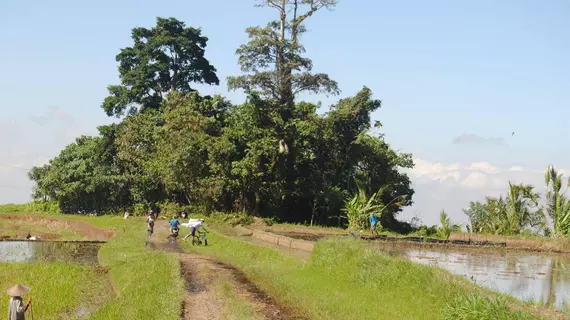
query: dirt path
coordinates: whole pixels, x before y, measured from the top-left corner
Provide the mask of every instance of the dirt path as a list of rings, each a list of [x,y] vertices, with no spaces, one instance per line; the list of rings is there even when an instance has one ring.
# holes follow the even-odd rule
[[[179,256],[181,268],[181,274],[186,281],[186,295],[184,301],[184,312],[183,319],[204,320],[240,319],[295,320],[304,319],[294,315],[292,309],[282,307],[277,302],[248,280],[244,274],[235,268],[201,255],[186,253],[178,242],[169,240],[167,236],[169,229],[166,221],[157,221],[155,228],[155,233],[151,238],[148,245],[152,249],[170,252]]]

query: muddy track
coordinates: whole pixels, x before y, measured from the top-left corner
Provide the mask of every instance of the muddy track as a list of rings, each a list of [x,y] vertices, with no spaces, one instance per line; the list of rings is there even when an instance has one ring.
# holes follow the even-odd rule
[[[250,303],[258,316],[257,319],[286,320],[298,320],[305,319],[295,315],[292,309],[280,306],[276,301],[257,286],[248,280],[246,276],[240,271],[229,265],[218,262],[202,256],[191,254],[183,254],[181,257],[181,270],[187,283],[188,298],[185,302],[185,312],[193,311],[198,302],[202,303],[204,297],[211,296],[209,291],[215,281],[224,281],[230,284],[235,291],[236,295]],[[191,317],[185,317],[185,319],[223,319],[216,317],[220,314],[212,309],[219,309],[220,303],[216,302],[216,297],[212,297],[204,304],[209,311],[203,317],[192,312]],[[212,307],[211,301],[215,302]]]
[[[178,254],[180,261],[180,271],[186,283],[186,291],[182,319],[204,320],[209,319],[215,320],[227,318],[224,312],[225,301],[220,295],[218,287],[223,286],[224,290],[232,290],[235,299],[246,301],[252,307],[256,314],[255,319],[279,320],[301,320],[305,319],[294,314],[294,310],[283,306],[250,281],[243,273],[232,266],[224,264],[207,257],[195,254],[186,253],[177,242],[169,241],[166,237],[168,226],[163,222],[159,222],[155,227],[156,232],[147,246],[152,249]]]

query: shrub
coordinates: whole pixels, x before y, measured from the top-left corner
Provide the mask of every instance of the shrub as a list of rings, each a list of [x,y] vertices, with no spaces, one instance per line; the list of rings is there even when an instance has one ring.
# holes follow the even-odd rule
[[[182,211],[184,207],[180,204],[173,202],[165,201],[159,205],[161,214],[163,216],[170,218],[175,215],[176,215],[181,211]]]
[[[210,215],[212,219],[222,223],[227,224],[232,226],[241,225],[251,225],[254,221],[253,217],[244,213],[231,213],[215,212]]]
[[[263,219],[263,220],[266,226],[271,226],[276,223],[278,222],[278,218],[276,217],[266,217],[264,218]]]
[[[0,213],[13,213],[32,212],[51,213],[55,214],[60,213],[59,204],[55,201],[34,201],[29,203],[21,204],[10,204],[0,205]]]
[[[493,298],[493,299],[479,295],[471,294],[458,296],[449,303],[444,310],[444,320],[476,320],[483,319],[506,320],[516,320],[537,319],[537,318],[517,310],[511,310],[508,302],[502,297]]]

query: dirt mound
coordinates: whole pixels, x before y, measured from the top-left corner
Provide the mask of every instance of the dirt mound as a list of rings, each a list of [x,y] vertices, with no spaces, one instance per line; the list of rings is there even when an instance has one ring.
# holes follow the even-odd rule
[[[33,216],[7,215],[0,215],[0,219],[3,219],[38,225],[39,224],[60,226],[64,228],[68,228],[82,235],[86,240],[97,241],[108,241],[113,235],[113,233],[93,226],[86,222],[80,221],[74,221],[52,218]],[[59,238],[59,234],[49,233],[37,232],[34,235],[46,240],[55,240]],[[8,237],[8,239],[15,238],[24,239],[28,232],[25,229],[17,232],[15,237]],[[16,226],[16,230],[21,227]],[[7,236],[3,236],[5,239]]]

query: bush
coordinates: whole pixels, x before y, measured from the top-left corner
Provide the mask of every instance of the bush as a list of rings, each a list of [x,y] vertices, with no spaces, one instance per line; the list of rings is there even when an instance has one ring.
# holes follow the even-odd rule
[[[203,205],[188,205],[183,207],[184,210],[190,215],[195,215],[210,216],[212,211],[210,209]]]
[[[241,225],[251,225],[254,221],[253,217],[244,213],[231,213],[215,212],[210,215],[212,219],[222,223],[227,224],[232,226]]]
[[[264,218],[263,219],[263,220],[266,226],[271,226],[276,223],[278,222],[278,218],[274,217],[266,217]]]
[[[173,202],[166,201],[166,202],[161,203],[159,206],[161,215],[170,218],[174,216],[174,215],[178,215],[180,211],[181,211],[185,208],[180,204]]]
[[[516,320],[537,319],[537,318],[525,313],[511,309],[508,302],[503,297],[492,298],[494,299],[474,294],[458,296],[449,303],[444,310],[444,320],[476,320],[483,319],[506,320]]]
[[[28,212],[26,213],[32,212],[51,213],[55,214],[60,213],[59,204],[55,201],[34,201],[29,203],[21,204],[10,204],[0,205],[0,213],[21,213]]]
[[[143,204],[138,203],[140,204],[135,204],[132,209],[133,214],[136,216],[143,216],[147,214],[148,210],[148,208]]]

